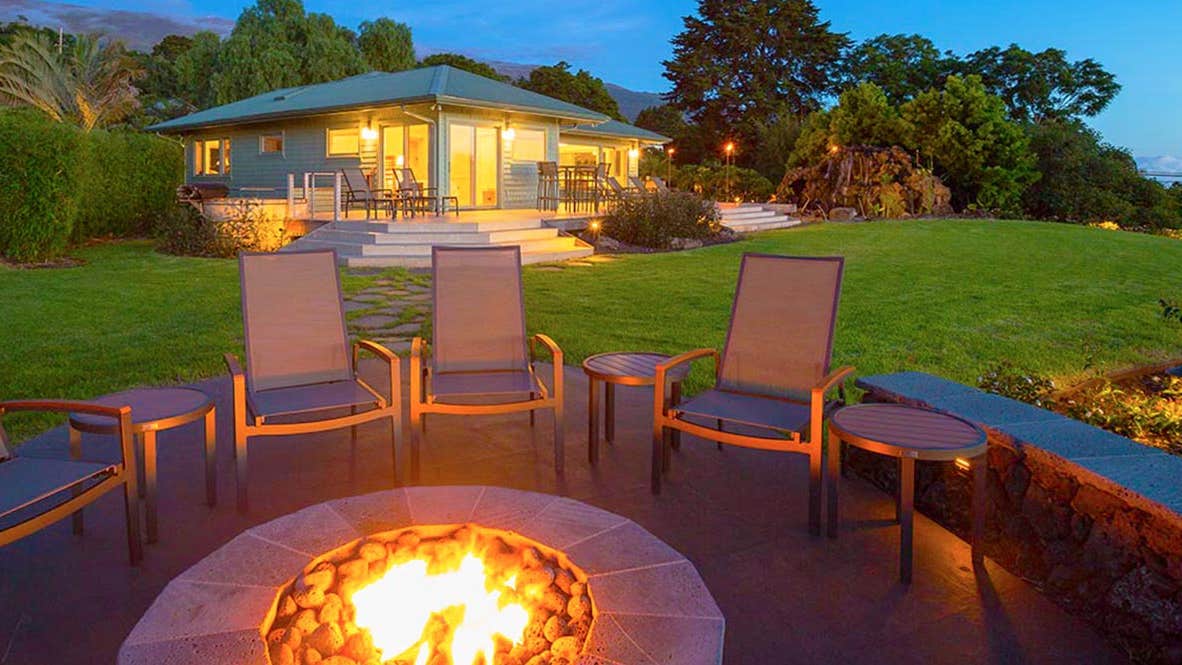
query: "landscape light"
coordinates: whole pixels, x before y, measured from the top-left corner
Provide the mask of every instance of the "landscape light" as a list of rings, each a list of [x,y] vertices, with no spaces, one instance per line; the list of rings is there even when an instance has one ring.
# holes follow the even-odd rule
[[[728,141],[724,147],[724,151],[729,155],[733,153],[735,147],[733,142]]]

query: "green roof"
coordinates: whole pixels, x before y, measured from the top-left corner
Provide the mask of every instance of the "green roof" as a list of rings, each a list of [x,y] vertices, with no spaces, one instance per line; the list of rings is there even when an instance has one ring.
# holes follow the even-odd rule
[[[563,129],[562,134],[581,134],[636,139],[643,142],[658,143],[669,143],[672,139],[657,133],[616,120],[609,120],[603,123],[592,125],[582,124],[570,129]]]
[[[214,127],[396,104],[425,103],[451,104],[529,113],[594,123],[608,120],[607,116],[572,104],[446,65],[440,65],[394,73],[372,72],[331,82],[277,90],[153,125],[148,130],[167,132],[178,132],[209,127]]]

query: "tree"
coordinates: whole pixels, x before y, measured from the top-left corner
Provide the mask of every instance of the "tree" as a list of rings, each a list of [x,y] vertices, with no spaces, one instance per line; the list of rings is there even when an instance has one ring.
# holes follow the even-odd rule
[[[366,65],[355,44],[356,36],[350,31],[338,25],[326,14],[306,13],[301,0],[257,0],[256,4],[243,10],[230,36],[222,45],[218,60],[220,66],[213,78],[218,103],[227,103],[276,89],[335,80],[365,72]]]
[[[380,71],[395,72],[414,68],[416,64],[411,29],[407,24],[394,21],[388,18],[380,18],[373,21],[362,22],[359,27],[358,45],[366,62],[371,69]]]
[[[143,74],[120,42],[99,40],[96,36],[77,36],[70,47],[59,53],[56,39],[39,32],[15,35],[9,44],[0,47],[0,105],[33,107],[56,121],[76,124],[85,131],[118,123],[131,114],[138,106],[137,92],[133,82]]]
[[[921,94],[901,108],[902,117],[913,127],[914,142],[922,159],[932,160],[936,173],[953,189],[954,201],[959,207],[974,203],[988,209],[1010,212],[1019,210],[1023,192],[1038,176],[1027,138],[1021,126],[1007,118],[1005,105],[999,97],[989,94],[978,76],[954,76],[948,78],[942,90],[932,90]]]
[[[668,104],[663,104],[655,106],[647,107],[639,112],[633,124],[638,127],[649,130],[676,140],[685,132],[687,125],[684,116],[679,110]]]
[[[883,90],[873,83],[863,83],[842,93],[833,109],[811,113],[799,131],[799,137],[788,160],[790,166],[809,166],[820,162],[827,152],[850,146],[888,147],[893,146],[911,147],[912,143],[911,128],[901,116],[897,108],[889,102]]]
[[[741,145],[754,147],[760,127],[769,127],[786,114],[801,116],[819,108],[827,96],[836,93],[842,52],[850,42],[844,33],[831,32],[829,22],[820,21],[817,7],[809,0],[699,0],[698,15],[683,17],[684,29],[673,40],[674,58],[664,62],[666,78],[673,84],[668,99],[716,138],[738,138]],[[743,152],[751,156],[759,152],[753,149]]]
[[[176,81],[176,98],[190,109],[195,110],[211,107],[217,104],[216,72],[220,69],[220,57],[222,42],[218,35],[209,31],[201,31],[191,36],[191,45],[185,52],[177,56],[172,67]]]
[[[593,110],[621,121],[625,120],[620,111],[617,103],[607,90],[602,80],[581,69],[576,73],[570,72],[570,65],[563,60],[554,65],[538,67],[531,71],[528,78],[521,79],[516,83],[520,87]]]
[[[930,40],[919,35],[892,34],[882,34],[859,44],[846,55],[844,64],[846,76],[852,85],[864,82],[876,84],[882,90],[891,104],[899,105],[930,89],[941,87],[948,74],[956,73],[956,58],[949,53],[943,55]]]
[[[510,82],[509,77],[501,75],[491,66],[460,54],[452,53],[436,53],[421,60],[418,65],[425,67],[447,65],[484,77],[504,82]]]
[[[1098,115],[1122,89],[1114,76],[1092,59],[1069,62],[1064,51],[1051,48],[1035,54],[1012,43],[1007,49],[993,47],[972,53],[965,57],[961,66],[964,73],[979,74],[987,90],[1003,99],[1013,120],[1038,122],[1050,119],[1066,119]]]

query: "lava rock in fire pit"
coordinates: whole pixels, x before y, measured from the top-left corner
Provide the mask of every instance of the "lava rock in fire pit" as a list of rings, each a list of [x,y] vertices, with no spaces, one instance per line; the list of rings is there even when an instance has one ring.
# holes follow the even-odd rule
[[[417,559],[425,562],[428,576],[456,571],[469,554],[482,559],[486,583],[501,594],[501,600],[524,608],[529,616],[518,642],[511,641],[518,636],[494,636],[494,665],[569,665],[578,657],[589,632],[594,610],[586,591],[586,575],[558,554],[514,534],[468,525],[457,528],[424,526],[372,536],[320,557],[279,593],[274,620],[265,632],[271,665],[410,665],[418,660],[421,648],[428,648],[427,665],[448,665],[450,661],[451,639],[466,610],[433,608],[413,647],[404,653],[385,654],[376,646],[371,626],[358,625],[354,594],[384,578],[393,566],[401,566]]]

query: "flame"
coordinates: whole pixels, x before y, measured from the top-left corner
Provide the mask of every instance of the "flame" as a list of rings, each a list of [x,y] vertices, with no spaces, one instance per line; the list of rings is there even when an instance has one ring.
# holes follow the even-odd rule
[[[495,637],[499,636],[515,644],[523,641],[530,615],[523,605],[502,599],[515,583],[513,577],[500,586],[490,584],[483,560],[470,552],[460,560],[457,568],[429,574],[427,560],[417,559],[392,566],[382,578],[354,593],[352,601],[356,610],[356,624],[370,629],[375,647],[388,659],[416,650],[415,665],[427,665],[433,650],[445,654],[445,663],[456,665],[492,664],[496,649]],[[432,642],[426,635],[433,618],[439,615],[453,628],[450,645]]]

